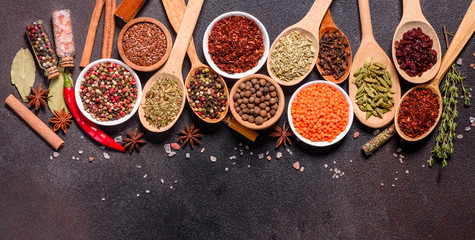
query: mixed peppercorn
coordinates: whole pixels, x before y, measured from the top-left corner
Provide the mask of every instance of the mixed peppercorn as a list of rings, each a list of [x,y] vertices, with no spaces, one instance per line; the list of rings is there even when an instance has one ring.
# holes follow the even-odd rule
[[[57,57],[54,51],[50,40],[46,33],[46,31],[43,22],[40,20],[26,26],[26,32],[28,36],[31,45],[36,57],[38,63],[41,68],[46,69],[55,68],[52,70],[47,70],[47,75],[57,72],[56,65],[57,67]]]
[[[199,68],[190,79],[189,83],[186,85],[188,96],[188,100],[191,107],[201,118],[205,118],[216,119],[220,118],[221,114],[226,110],[227,94],[225,90],[224,85],[220,80],[217,74],[210,72],[210,68]]]
[[[104,63],[99,63],[90,68],[84,75],[84,79],[81,83],[80,90],[80,96],[85,109],[93,118],[103,122],[117,120],[129,114],[133,109],[136,103],[138,90],[137,91],[136,80],[129,71],[119,64],[108,62],[102,62]]]

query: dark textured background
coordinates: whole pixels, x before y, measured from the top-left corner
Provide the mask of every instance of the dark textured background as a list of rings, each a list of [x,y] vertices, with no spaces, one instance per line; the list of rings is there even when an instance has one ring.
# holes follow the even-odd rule
[[[475,239],[475,193],[474,128],[469,133],[464,130],[469,124],[469,116],[475,116],[474,108],[461,107],[457,134],[463,134],[463,140],[455,139],[455,151],[446,169],[426,166],[437,135],[433,134],[420,143],[406,143],[395,137],[368,159],[362,155],[360,147],[373,137],[373,129],[365,129],[356,119],[346,139],[333,148],[314,149],[299,143],[293,137],[292,156],[282,148],[274,150],[275,140],[266,136],[270,130],[262,133],[257,143],[252,144],[221,124],[211,126],[198,122],[187,105],[176,125],[166,134],[145,133],[146,144],[139,153],[126,154],[102,149],[74,123],[66,134],[59,134],[66,142],[58,158],[50,159],[55,151],[18,117],[5,103],[0,109],[1,136],[0,141],[0,239],[330,239]],[[28,47],[23,28],[32,21],[43,18],[48,32],[52,37],[51,10],[67,8],[71,9],[78,63],[81,55],[94,1],[32,1],[8,1],[0,7],[3,25],[1,45],[0,100],[12,93],[19,98],[18,90],[9,82],[11,61],[18,49]],[[227,11],[240,10],[256,16],[266,27],[272,42],[283,29],[302,19],[314,1],[308,0],[259,0],[251,1],[207,0],[204,4],[194,34],[199,56],[204,61],[201,45],[205,29],[214,18]],[[437,32],[444,52],[442,25],[446,25],[450,32],[456,31],[470,1],[421,0],[422,10]],[[401,1],[373,0],[370,4],[375,38],[389,56],[394,31],[402,15]],[[361,38],[357,0],[335,0],[331,6],[334,21],[348,37],[354,54],[358,48]],[[193,149],[186,147],[169,159],[162,146],[177,139],[177,130],[194,121],[203,131],[202,145]],[[475,44],[473,36],[462,53],[463,65],[458,67],[467,78],[466,84],[473,89],[475,73],[468,65],[475,62]],[[175,37],[160,1],[149,0],[138,15],[156,18],[167,26]],[[104,128],[112,137],[124,136],[127,128],[144,130],[136,116],[121,126]],[[102,36],[102,16],[92,59],[99,58]],[[36,113],[45,123],[53,115],[46,108]],[[47,83],[42,71],[37,71],[35,86]],[[341,169],[345,175],[335,179],[329,168]],[[402,147],[403,163],[392,155]],[[305,169],[302,173],[291,166],[297,160]],[[321,78],[315,69],[305,81]],[[258,159],[258,154],[268,152],[272,160]],[[186,59],[182,70],[185,77],[190,67]],[[143,85],[151,74],[139,73]],[[72,75],[76,78],[80,71],[77,63]],[[276,160],[276,151],[283,152],[284,158]],[[219,158],[215,164],[208,159],[213,155]],[[357,130],[362,134],[356,140],[352,136]],[[286,89],[287,100],[294,89]],[[191,152],[191,159],[185,159],[185,152]],[[110,160],[103,157],[104,151],[110,155]],[[230,155],[237,155],[237,160],[229,160]],[[92,163],[86,159],[90,156],[96,157]],[[411,87],[405,82],[403,91]],[[116,26],[116,38],[121,29]],[[115,47],[113,57],[119,57]],[[287,120],[284,115],[279,124]],[[342,86],[348,88],[346,81]]]

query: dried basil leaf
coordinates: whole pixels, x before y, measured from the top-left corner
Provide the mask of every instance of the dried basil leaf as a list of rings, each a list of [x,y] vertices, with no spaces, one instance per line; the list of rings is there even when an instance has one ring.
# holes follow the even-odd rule
[[[63,74],[64,68],[59,68],[60,72],[59,76],[55,78],[53,78],[50,82],[49,89],[50,91],[48,96],[51,96],[48,100],[48,105],[51,112],[54,113],[55,110],[59,112],[60,112],[62,108],[65,108],[68,113],[68,109],[67,105],[64,99],[64,79]],[[64,74],[66,74],[70,76],[72,74],[68,72]]]
[[[36,68],[35,63],[33,56],[29,50],[21,48],[17,53],[14,58],[12,62],[11,69],[11,81],[16,87],[20,94],[20,95],[24,102],[28,102],[27,96],[28,96],[31,90],[30,88],[34,85]]]

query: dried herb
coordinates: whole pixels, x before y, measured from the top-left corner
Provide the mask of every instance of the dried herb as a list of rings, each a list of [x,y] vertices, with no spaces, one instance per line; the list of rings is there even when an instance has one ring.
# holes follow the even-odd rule
[[[24,102],[28,101],[27,97],[30,92],[30,88],[33,87],[35,79],[35,72],[36,68],[33,56],[28,49],[20,49],[15,56],[12,62],[11,69],[11,81],[16,87],[20,94],[20,95]]]
[[[466,90],[463,81],[466,77],[461,77],[460,71],[457,71],[454,63],[451,70],[446,75],[445,80],[442,86],[442,91],[443,95],[442,104],[445,106],[441,116],[442,120],[438,130],[438,135],[436,139],[436,143],[434,148],[432,151],[432,156],[428,165],[432,167],[436,160],[442,160],[442,167],[446,167],[448,163],[447,160],[454,151],[453,142],[454,138],[456,135],[455,131],[457,126],[458,111],[457,106],[459,96],[456,84],[460,84],[463,89],[463,93],[466,94]],[[470,105],[470,100],[465,94],[464,103],[466,106]]]
[[[27,97],[30,102],[29,102],[28,106],[35,106],[35,110],[38,110],[40,106],[45,106],[47,105],[46,100],[47,100],[52,96],[48,96],[49,92],[49,89],[44,91],[43,92],[42,85],[40,84],[37,90],[32,87],[31,88],[31,94],[27,96]]]
[[[54,127],[53,131],[58,131],[56,130],[62,129],[65,134],[67,130],[68,125],[69,127],[72,121],[72,115],[68,112],[67,112],[65,108],[62,108],[61,111],[58,111],[54,110],[54,116],[56,117],[51,118],[49,121],[55,124]]]
[[[393,98],[394,91],[391,90],[392,84],[390,72],[386,71],[386,67],[383,63],[377,62],[372,63],[372,57],[365,58],[364,66],[357,69],[353,74],[355,78],[354,83],[358,89],[355,96],[357,104],[360,110],[366,112],[366,120],[372,116],[382,118],[384,114],[392,109],[394,105],[394,96]]]
[[[178,85],[174,80],[166,78],[160,78],[151,89],[147,92],[145,104],[143,105],[145,116],[150,125],[154,126],[158,128],[164,127],[171,123],[177,116],[180,110],[181,110],[183,94]]]
[[[183,130],[179,130],[179,133],[183,135],[178,138],[178,141],[182,140],[183,142],[182,146],[184,146],[188,143],[190,143],[191,147],[193,148],[195,143],[201,144],[199,140],[196,138],[201,138],[202,136],[203,135],[198,133],[199,129],[200,128],[196,128],[196,130],[193,123],[190,128],[185,122],[185,129]]]
[[[136,128],[133,134],[127,129],[127,136],[129,137],[121,140],[126,143],[124,147],[125,148],[130,147],[129,150],[130,153],[134,148],[139,152],[140,152],[140,149],[139,144],[144,144],[147,142],[144,140],[139,138],[141,138],[143,134],[144,133],[137,134],[138,129]]]
[[[275,148],[277,148],[283,143],[284,146],[287,146],[287,142],[290,146],[291,144],[291,142],[289,137],[293,135],[292,132],[289,131],[289,126],[288,124],[287,126],[285,121],[282,128],[278,127],[280,126],[275,125],[274,128],[277,131],[272,133],[268,136],[274,137],[278,137],[278,139]]]
[[[348,43],[345,42],[345,37],[343,37],[340,31],[337,28],[335,31],[331,32],[327,30],[323,34],[320,40],[319,60],[318,65],[325,70],[322,73],[322,75],[333,75],[336,81],[341,78],[345,73],[346,69],[348,68],[349,54]]]
[[[370,154],[385,143],[393,136],[394,136],[396,132],[395,125],[393,124],[387,129],[386,129],[380,133],[374,138],[364,145],[362,148],[366,155]]]
[[[274,50],[271,54],[270,70],[282,81],[292,81],[302,76],[311,69],[312,61],[315,57],[315,50],[310,39],[296,31],[294,31],[286,36],[280,38]]]
[[[64,107],[66,112],[69,112],[67,106],[64,96],[64,74],[71,76],[71,72],[64,73],[64,69],[60,68],[60,73],[59,77],[55,78],[50,81],[49,89],[50,91],[48,96],[50,97],[48,100],[48,106],[51,112],[54,113],[54,111],[61,111]]]
[[[225,72],[232,74],[245,72],[257,66],[259,59],[262,58],[265,48],[263,42],[263,37],[260,29],[254,21],[243,16],[231,16],[222,19],[216,22],[211,31],[208,40],[208,47],[211,58],[218,68]]]

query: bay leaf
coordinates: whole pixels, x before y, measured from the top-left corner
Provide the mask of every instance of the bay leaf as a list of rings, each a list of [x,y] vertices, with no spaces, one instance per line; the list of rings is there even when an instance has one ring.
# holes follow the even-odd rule
[[[20,94],[20,95],[24,102],[28,102],[27,96],[29,95],[32,86],[34,85],[36,68],[34,59],[29,49],[25,49],[21,48],[17,53],[14,58],[12,62],[11,69],[11,81],[16,87]]]
[[[63,108],[65,108],[67,113],[68,111],[69,113],[67,105],[64,99],[64,78],[63,76],[64,68],[59,68],[60,73],[58,77],[54,78],[50,81],[49,89],[50,91],[48,95],[48,96],[52,96],[48,99],[48,105],[51,112],[54,113],[55,110],[59,112]],[[68,72],[67,74],[71,77],[71,73]]]

